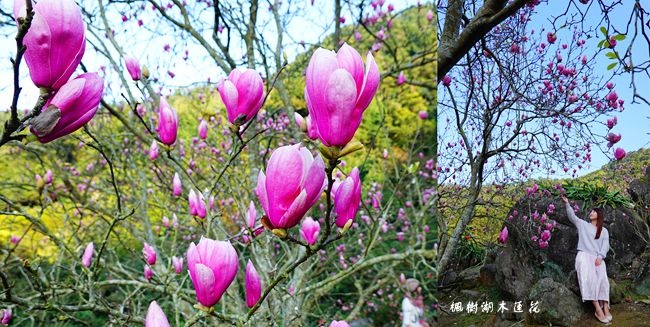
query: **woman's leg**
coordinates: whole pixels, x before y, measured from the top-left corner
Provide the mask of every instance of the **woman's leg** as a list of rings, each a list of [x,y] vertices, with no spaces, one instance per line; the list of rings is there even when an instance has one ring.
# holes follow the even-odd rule
[[[597,318],[603,320],[605,320],[605,315],[599,304],[599,301],[593,300],[592,302],[595,308]]]
[[[604,304],[604,309],[603,311],[606,316],[611,316],[611,314],[609,308],[609,302],[607,301],[602,301]]]
[[[609,298],[610,288],[609,281],[607,276],[606,265],[604,261],[600,265],[596,267],[598,277],[599,281],[600,279],[598,292],[598,297],[600,305],[603,309],[603,314],[611,320],[611,315],[609,305]]]

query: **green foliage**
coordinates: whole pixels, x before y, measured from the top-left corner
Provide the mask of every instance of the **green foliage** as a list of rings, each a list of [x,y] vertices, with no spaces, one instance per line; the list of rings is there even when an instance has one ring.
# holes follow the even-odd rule
[[[569,198],[583,201],[583,210],[588,207],[629,207],[631,204],[627,198],[621,194],[618,190],[610,192],[608,187],[584,183],[579,184],[571,181],[569,181],[562,186],[566,192],[566,196]]]

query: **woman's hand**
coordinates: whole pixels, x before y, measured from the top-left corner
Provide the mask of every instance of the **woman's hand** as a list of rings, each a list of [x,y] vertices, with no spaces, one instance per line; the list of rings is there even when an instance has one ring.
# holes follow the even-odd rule
[[[602,259],[601,258],[597,258],[595,261],[595,265],[598,266],[600,266],[602,262]]]
[[[568,198],[563,194],[561,196],[562,201],[566,204],[570,203],[569,202]]]

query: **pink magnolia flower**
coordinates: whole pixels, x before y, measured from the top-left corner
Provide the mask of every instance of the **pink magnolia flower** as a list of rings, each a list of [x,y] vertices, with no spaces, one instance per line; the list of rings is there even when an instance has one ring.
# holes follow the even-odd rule
[[[172,145],[176,141],[178,128],[178,118],[177,113],[167,102],[164,98],[160,98],[159,115],[157,128],[156,129],[159,135],[160,140],[167,145]]]
[[[85,28],[80,9],[73,0],[40,0],[33,8],[35,13],[30,27],[24,39],[25,51],[25,60],[30,72],[30,77],[37,87],[59,90],[69,79],[81,61],[84,54],[86,42],[85,37]],[[20,13],[24,9],[18,9]]]
[[[428,119],[428,115],[427,111],[423,110],[422,110],[420,111],[419,111],[418,115],[420,119],[424,120]]]
[[[607,94],[605,98],[607,101],[614,102],[618,99],[618,96],[616,92],[615,91],[611,91],[611,92]]]
[[[314,124],[312,124],[310,116],[305,117],[303,118],[299,113],[295,112],[294,113],[294,118],[301,131],[306,133],[307,137],[313,140],[317,139],[318,138],[318,134],[316,128]]]
[[[264,99],[264,86],[263,81],[259,73],[251,69],[240,69],[232,70],[227,79],[222,80],[217,87],[219,93],[226,108],[228,120],[233,124],[238,125],[242,125],[253,118],[262,106]]]
[[[620,148],[616,148],[614,152],[614,156],[616,159],[617,160],[622,160],[626,155],[626,153],[624,149]]]
[[[257,214],[255,206],[253,202],[254,201],[250,201],[248,213],[247,218],[247,225],[250,229],[254,229],[257,218]]]
[[[191,243],[187,253],[187,263],[190,277],[195,289],[198,302],[202,305],[208,307],[214,306],[220,299],[235,278],[238,270],[238,255],[231,243],[227,241],[216,241],[208,238],[202,237],[198,244]]]
[[[141,79],[141,68],[137,59],[133,57],[127,56],[124,59],[127,70],[130,75],[132,79],[132,80],[137,81]]]
[[[31,132],[35,135],[41,143],[46,143],[75,131],[92,119],[96,112],[103,93],[103,79],[96,73],[86,73],[78,76],[74,79],[69,81],[59,89],[57,93],[47,101],[42,111],[38,116],[31,119]]]
[[[555,33],[549,32],[547,34],[547,40],[550,44],[554,44],[557,39],[557,37]]]
[[[2,314],[2,318],[0,321],[1,324],[7,326],[8,326],[11,321],[13,316],[11,308],[7,308],[5,309],[4,309]]]
[[[549,243],[546,241],[540,239],[539,238],[538,245],[540,249],[544,249],[548,247]]]
[[[145,327],[169,327],[170,324],[165,314],[157,303],[156,301],[152,301],[149,306],[147,312],[145,322]]]
[[[154,248],[149,245],[149,244],[145,242],[144,244],[143,251],[143,255],[147,264],[152,265],[156,263],[157,254]]]
[[[406,80],[405,76],[403,72],[404,71],[400,71],[400,73],[399,73],[396,81],[397,85],[402,85]]]
[[[149,150],[149,158],[150,160],[154,160],[158,158],[159,154],[159,148],[156,140],[154,139],[152,142],[152,143]]]
[[[182,195],[182,183],[178,173],[175,173],[173,179],[172,183],[173,193],[172,191],[173,196],[177,197]]]
[[[358,210],[361,200],[361,182],[359,176],[359,171],[357,167],[352,169],[349,175],[344,181],[336,183],[333,186],[332,192],[334,200],[334,211],[337,216],[335,222],[338,227],[344,227],[348,221],[354,219]]]
[[[434,17],[433,11],[429,10],[426,15],[427,20],[430,22],[432,22]]]
[[[617,118],[615,115],[614,117],[607,119],[607,125],[608,129],[612,129],[617,123]]]
[[[614,48],[617,44],[616,38],[615,40],[612,36],[608,41],[609,42],[609,46],[610,48]]]
[[[189,209],[190,215],[195,216],[197,215],[197,196],[193,189],[190,189],[190,191],[188,197]]]
[[[201,120],[200,125],[199,123],[198,129],[199,137],[204,140],[207,138],[207,134],[208,128],[207,122],[205,120]]]
[[[549,240],[551,236],[551,232],[548,230],[544,230],[541,234],[541,240],[543,241],[547,241]]]
[[[190,215],[197,216],[201,218],[205,218],[207,214],[207,209],[205,201],[202,192],[196,192],[192,189],[190,190],[188,202],[189,202]]]
[[[333,320],[329,326],[330,327],[350,327],[350,326],[347,322],[343,321],[344,320],[339,321]]]
[[[150,266],[149,265],[145,265],[144,268],[144,278],[148,281],[150,281],[153,276],[153,272]]]
[[[318,238],[320,230],[320,226],[319,222],[311,217],[306,217],[302,222],[300,232],[301,237],[310,245],[315,244]]]
[[[182,272],[183,268],[183,258],[181,257],[172,256],[172,262],[174,270],[176,274],[180,274]]]
[[[53,180],[53,174],[51,170],[49,168],[44,175],[44,182],[47,184],[51,184]]]
[[[19,236],[15,235],[11,235],[10,240],[11,243],[15,245],[16,244],[18,244],[21,239]]]
[[[82,264],[86,267],[90,267],[92,259],[94,252],[94,246],[93,242],[90,242],[86,247],[83,253],[82,258]]]
[[[260,171],[255,192],[273,228],[282,228],[287,229],[297,225],[308,210],[317,202],[327,183],[325,177],[324,162],[318,154],[315,159],[310,152],[299,144],[279,147],[272,154],[267,166],[266,173]]]
[[[450,86],[451,82],[452,81],[450,76],[446,75],[442,78],[442,82],[443,86]]]
[[[610,148],[615,144],[621,140],[621,134],[615,134],[610,132],[606,137],[606,139],[608,142],[607,147],[611,147]]]
[[[363,61],[359,53],[347,44],[343,44],[338,53],[319,48],[314,52],[307,67],[306,76],[305,98],[311,119],[323,144],[327,146],[344,146],[352,139],[361,122],[362,115],[371,102],[377,90],[380,79],[379,70],[371,53],[367,54],[365,73]]]
[[[498,239],[499,243],[504,244],[507,242],[508,236],[508,231],[507,226],[504,226],[503,230],[500,233],[498,237]]]
[[[517,43],[513,43],[509,49],[510,52],[513,53],[517,54],[521,52],[519,45]]]
[[[261,296],[262,288],[261,281],[260,277],[253,264],[250,259],[248,261],[245,273],[245,279],[246,301],[247,305],[250,309],[257,303]]]

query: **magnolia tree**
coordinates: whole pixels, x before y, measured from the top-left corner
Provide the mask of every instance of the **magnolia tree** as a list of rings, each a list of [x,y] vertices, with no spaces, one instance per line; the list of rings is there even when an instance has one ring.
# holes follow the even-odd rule
[[[438,13],[441,18],[439,80],[441,84],[440,110],[438,137],[440,148],[437,158],[438,184],[436,201],[440,248],[437,258],[438,273],[444,273],[467,233],[468,225],[478,216],[491,217],[490,212],[513,203],[514,198],[504,196],[508,186],[543,174],[576,176],[577,172],[589,165],[593,151],[602,151],[615,161],[625,157],[625,150],[615,145],[622,138],[617,125],[616,113],[623,110],[624,102],[616,93],[617,87],[604,72],[615,67],[602,65],[600,57],[622,58],[624,53],[632,55],[630,48],[624,51],[618,43],[626,38],[625,33],[611,25],[590,29],[585,21],[594,17],[596,22],[607,20],[611,8],[600,2],[570,1],[558,11],[539,1],[450,1],[439,2]],[[643,10],[638,1],[633,10],[633,18],[641,20]],[[546,241],[549,235],[539,235],[538,240]],[[499,240],[507,239],[504,230]]]
[[[16,51],[12,57],[13,92],[0,143],[7,180],[0,195],[2,224],[2,286],[3,324],[52,322],[160,326],[179,325],[345,325],[356,318],[397,320],[401,298],[417,294],[430,302],[433,285],[432,191],[434,150],[428,145],[435,106],[436,43],[429,38],[436,26],[431,4],[397,8],[388,2],[334,1],[327,10],[312,3],[250,2],[246,9],[234,2],[162,2],[156,1],[100,2],[81,7],[71,0],[14,1],[14,24],[8,25],[16,39]],[[302,40],[295,24],[302,19],[316,30],[312,42]],[[406,291],[406,277],[419,279],[420,289]],[[22,88],[32,82],[39,90],[32,99]],[[314,20],[314,10],[326,18]],[[21,103],[35,104],[24,111]]]

